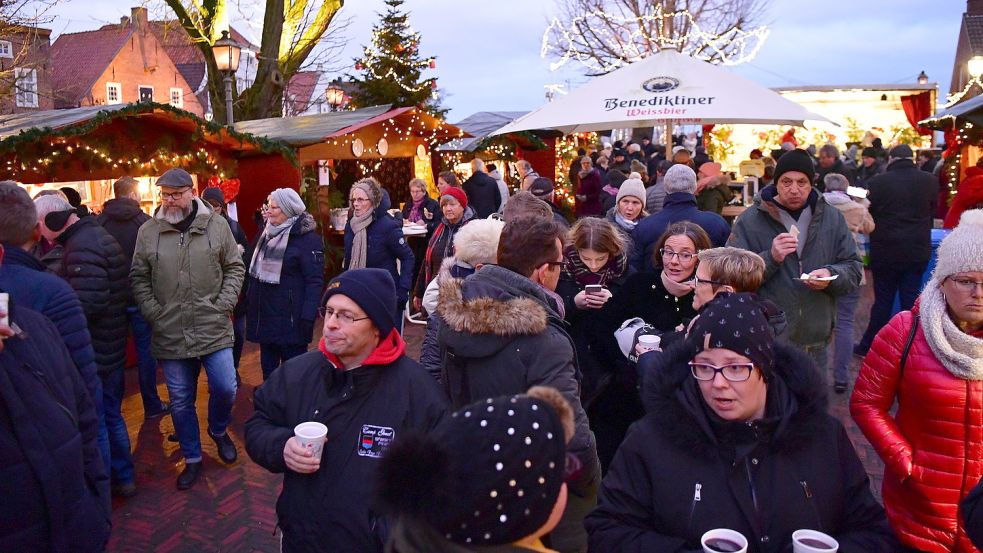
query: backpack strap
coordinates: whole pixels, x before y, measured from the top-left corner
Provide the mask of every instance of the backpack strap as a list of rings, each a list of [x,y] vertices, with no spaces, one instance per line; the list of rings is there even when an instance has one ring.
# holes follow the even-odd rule
[[[919,326],[920,315],[915,314],[913,318],[913,322],[906,341],[900,360],[899,371],[899,377],[903,377],[904,370],[906,363],[908,357]]]

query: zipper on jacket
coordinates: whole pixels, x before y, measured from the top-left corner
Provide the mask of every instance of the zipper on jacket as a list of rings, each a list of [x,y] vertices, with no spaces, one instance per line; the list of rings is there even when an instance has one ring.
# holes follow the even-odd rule
[[[688,532],[692,531],[692,529],[695,513],[696,508],[698,503],[701,502],[702,484],[699,480],[694,486],[694,493],[693,498],[691,504],[691,509],[689,514],[689,518],[687,526]]]
[[[78,421],[75,415],[60,401],[59,397],[55,392],[48,381],[44,373],[35,369],[29,365],[24,365],[45,387],[51,395],[55,403],[69,418],[72,422],[74,427],[78,430],[80,430]]]
[[[805,497],[811,508],[815,517],[818,531],[824,531],[821,517],[820,516],[813,493],[806,480],[801,480],[799,483],[803,489]]]

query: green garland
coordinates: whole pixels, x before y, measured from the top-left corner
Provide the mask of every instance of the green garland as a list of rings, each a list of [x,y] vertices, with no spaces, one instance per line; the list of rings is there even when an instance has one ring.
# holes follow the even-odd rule
[[[160,110],[194,122],[195,130],[191,135],[192,142],[201,142],[205,137],[205,131],[215,135],[223,131],[230,137],[239,141],[240,146],[250,144],[257,147],[263,154],[280,154],[289,160],[295,167],[300,167],[294,150],[282,142],[237,131],[216,123],[207,121],[194,114],[167,104],[152,102],[140,102],[117,110],[107,111],[100,111],[92,118],[82,123],[58,129],[47,127],[35,127],[0,141],[0,155],[16,152],[46,139],[69,138],[80,138],[117,119],[148,113]]]

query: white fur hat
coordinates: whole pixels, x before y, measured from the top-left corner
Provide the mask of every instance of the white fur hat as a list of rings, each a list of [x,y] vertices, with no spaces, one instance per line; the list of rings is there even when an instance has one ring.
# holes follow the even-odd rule
[[[961,216],[958,226],[943,239],[937,250],[937,263],[932,275],[932,279],[940,283],[948,276],[962,272],[983,272],[983,210],[979,209],[965,211]]]

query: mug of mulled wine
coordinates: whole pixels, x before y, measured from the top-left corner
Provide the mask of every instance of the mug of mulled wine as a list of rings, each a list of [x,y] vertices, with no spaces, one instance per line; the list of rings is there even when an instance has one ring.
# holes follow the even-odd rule
[[[824,533],[807,529],[796,530],[792,535],[793,543],[793,553],[836,553],[838,550],[838,542],[830,536]]]
[[[742,534],[733,530],[720,528],[708,531],[701,537],[701,543],[704,553],[747,553],[748,541]]]

